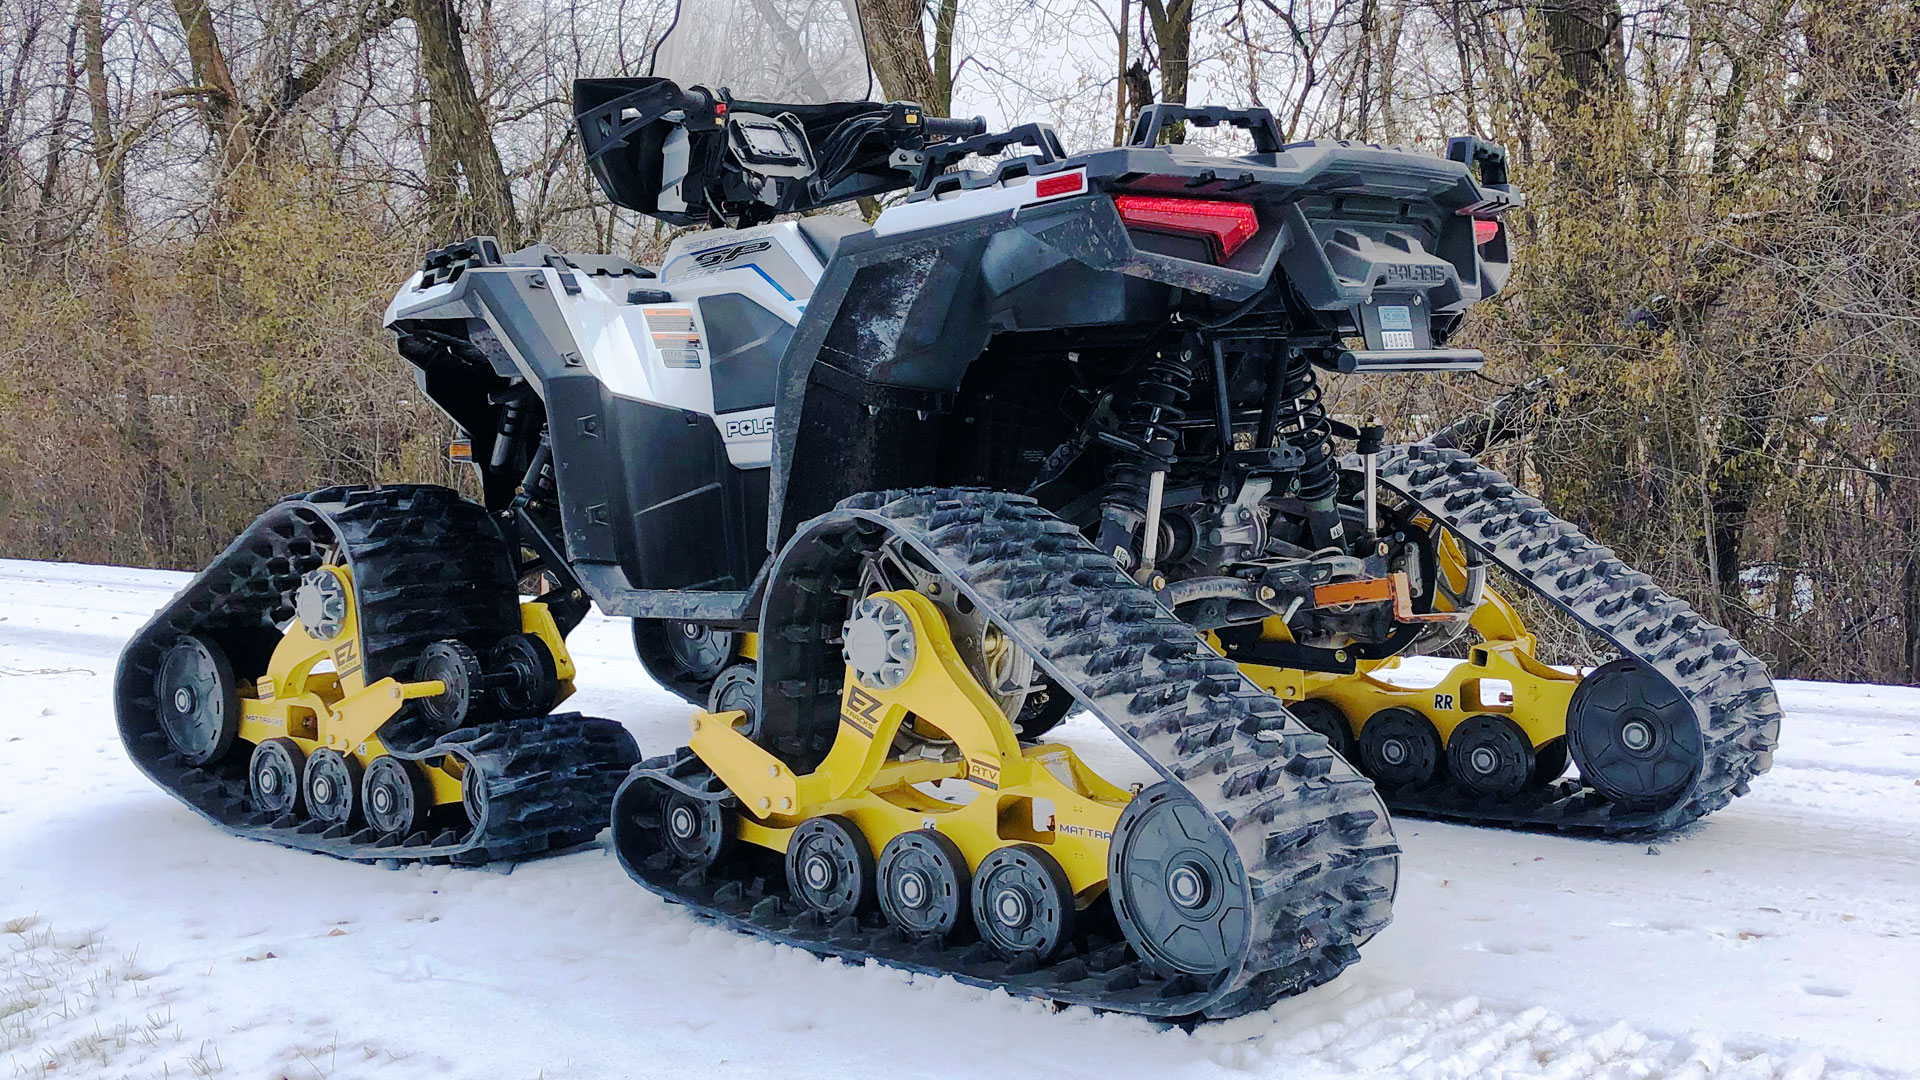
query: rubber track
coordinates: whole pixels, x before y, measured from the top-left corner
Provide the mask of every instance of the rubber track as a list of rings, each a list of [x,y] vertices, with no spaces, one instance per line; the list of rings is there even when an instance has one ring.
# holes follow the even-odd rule
[[[389,675],[406,677],[423,647],[435,640],[457,637],[481,652],[520,627],[511,553],[485,510],[446,489],[426,485],[332,489],[288,497],[260,517],[130,640],[116,670],[116,712],[122,741],[137,766],[159,785],[209,820],[236,835],[355,860],[483,862],[528,856],[590,840],[603,827],[612,795],[639,752],[631,736],[616,722],[569,714],[503,719],[437,736],[403,712],[379,731],[390,754],[412,761],[455,756],[485,777],[485,811],[477,827],[446,826],[405,836],[258,814],[248,803],[246,744],[240,742],[224,761],[193,769],[174,753],[158,723],[153,690],[154,673],[165,650],[186,633],[211,637],[227,651],[240,680],[259,676],[293,611],[293,595],[303,575],[329,560],[351,565],[361,612],[363,660],[368,683]],[[465,822],[457,807],[440,813]]]
[[[1208,983],[1142,962],[1117,933],[1041,967],[1029,957],[1008,962],[988,945],[914,945],[874,915],[829,926],[785,897],[785,880],[746,844],[712,870],[684,873],[663,857],[627,869],[648,888],[737,928],[812,951],[940,975],[1017,994],[1169,1019],[1216,1018],[1242,1014],[1331,979],[1357,958],[1357,947],[1388,923],[1399,852],[1384,808],[1370,783],[1164,608],[1068,525],[1023,496],[946,488],[859,496],[802,527],[775,567],[763,636],[763,721],[769,694],[815,696],[826,706],[809,737],[812,750],[822,750],[838,721],[841,625],[862,557],[890,533],[903,538],[993,617],[1044,670],[1160,773],[1213,815],[1240,858],[1253,908],[1253,931],[1235,968]],[[697,791],[705,781],[698,760],[686,752],[645,763],[633,774]],[[789,585],[836,602],[812,606],[776,604],[778,590]],[[815,617],[774,625],[772,612],[789,608]]]
[[[1764,663],[1743,649],[1726,630],[1709,621],[1513,485],[1505,477],[1458,450],[1414,445],[1390,448],[1381,458],[1379,481],[1440,522],[1478,552],[1621,652],[1656,669],[1694,706],[1702,735],[1703,765],[1693,783],[1664,808],[1634,811],[1612,804],[1599,792],[1570,778],[1515,800],[1477,800],[1442,784],[1385,793],[1394,812],[1481,824],[1633,836],[1664,833],[1707,815],[1747,792],[1750,780],[1770,767],[1783,715]]]

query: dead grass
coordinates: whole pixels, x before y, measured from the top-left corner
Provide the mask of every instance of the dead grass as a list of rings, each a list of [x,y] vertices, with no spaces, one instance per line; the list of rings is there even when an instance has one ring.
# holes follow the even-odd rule
[[[114,1068],[129,1076],[217,1076],[225,1071],[212,1042],[189,1046],[165,999],[153,986],[154,974],[140,965],[136,952],[119,953],[108,948],[99,932],[58,932],[38,916],[21,916],[0,921],[0,1055],[11,1077],[30,1078],[100,1074]]]

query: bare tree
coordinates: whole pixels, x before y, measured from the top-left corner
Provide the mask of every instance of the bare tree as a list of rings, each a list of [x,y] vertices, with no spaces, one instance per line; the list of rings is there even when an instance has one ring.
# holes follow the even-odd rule
[[[420,42],[420,66],[429,101],[428,188],[436,217],[451,233],[489,233],[510,245],[518,245],[522,233],[512,191],[495,141],[493,129],[477,95],[467,61],[459,14],[452,0],[413,0],[413,14]],[[465,179],[465,198],[460,197],[457,180]]]
[[[870,63],[884,93],[891,99],[916,101],[934,115],[945,116],[951,112],[953,77],[953,37],[959,6],[958,0],[935,0],[931,5],[923,0],[858,0],[858,8]],[[933,22],[933,46],[929,54],[924,22],[931,7]]]

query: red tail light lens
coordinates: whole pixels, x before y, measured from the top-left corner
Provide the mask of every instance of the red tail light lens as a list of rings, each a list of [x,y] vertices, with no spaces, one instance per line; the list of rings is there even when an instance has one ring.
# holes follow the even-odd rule
[[[1144,230],[1212,238],[1221,259],[1229,258],[1259,231],[1258,220],[1252,207],[1246,204],[1224,201],[1151,196],[1121,195],[1114,199],[1121,218],[1129,226]]]
[[[1483,246],[1496,238],[1499,234],[1501,226],[1499,221],[1490,219],[1474,219],[1473,224],[1475,247]]]

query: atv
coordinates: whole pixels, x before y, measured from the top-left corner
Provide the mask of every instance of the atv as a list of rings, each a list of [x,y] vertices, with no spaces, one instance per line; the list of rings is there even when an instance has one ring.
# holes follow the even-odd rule
[[[1333,978],[1388,921],[1398,867],[1390,813],[1617,837],[1661,834],[1719,809],[1769,766],[1781,714],[1764,666],[1715,626],[1473,458],[1331,416],[1322,378],[1476,371],[1482,354],[1450,345],[1467,309],[1505,286],[1510,256],[1502,215],[1522,204],[1498,147],[1457,137],[1443,156],[1343,142],[1284,143],[1265,110],[1151,105],[1122,146],[1069,155],[1049,127],[934,118],[912,103],[760,101],[649,76],[576,83],[576,127],[593,174],[614,204],[683,227],[658,265],[477,238],[432,252],[385,315],[424,392],[458,424],[479,480],[477,503],[437,488],[332,489],[290,499],[266,514],[129,645],[118,676],[119,722],[134,760],[189,805],[233,831],[357,859],[515,858],[592,836],[611,804],[613,848],[637,882],[714,919],[775,941],[1065,1002],[1177,1020],[1235,1016]],[[575,675],[563,637],[592,607],[629,620],[647,670],[695,706],[688,746],[642,762],[618,724],[553,711]],[[1516,607],[1503,588],[1574,619],[1619,658],[1579,675],[1543,663]],[[1077,708],[1140,759],[1148,783],[1115,784],[1048,732]],[[1413,689],[1384,677],[1402,655],[1449,650],[1461,657],[1435,685]],[[1238,132],[1245,154],[1162,141],[1173,126]],[[821,211],[886,195],[877,218]]]

